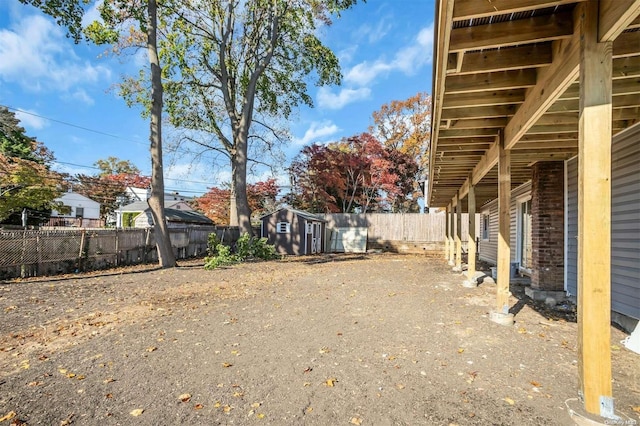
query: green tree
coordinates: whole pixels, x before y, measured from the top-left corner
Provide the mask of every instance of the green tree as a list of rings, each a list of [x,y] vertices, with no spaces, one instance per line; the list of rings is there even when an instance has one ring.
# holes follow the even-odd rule
[[[200,145],[222,153],[228,158],[232,174],[230,204],[230,220],[232,225],[238,225],[243,233],[251,233],[251,209],[247,195],[247,174],[249,158],[249,147],[252,142],[268,148],[270,141],[260,136],[252,138],[259,126],[277,139],[278,130],[269,124],[280,118],[288,118],[294,108],[302,104],[313,106],[307,87],[309,77],[316,76],[316,85],[339,84],[341,77],[338,59],[316,36],[319,24],[329,25],[332,17],[355,4],[357,0],[218,0],[212,1],[182,2],[172,13],[175,19],[166,19],[168,36],[161,42],[161,57],[165,66],[164,70],[167,111],[173,126],[215,136],[206,142],[196,141]]]
[[[102,22],[93,22],[86,29],[82,27],[82,20],[87,6],[92,0],[19,0],[23,3],[33,5],[54,18],[61,25],[67,28],[70,35],[77,44],[84,36],[97,44],[111,44],[117,46],[126,46],[140,41],[146,49],[150,68],[150,98],[148,103],[150,120],[150,148],[152,168],[152,185],[151,196],[148,201],[152,213],[159,263],[163,267],[174,267],[176,263],[164,214],[164,188],[162,146],[162,128],[163,92],[157,40],[158,5],[156,0],[104,0],[100,8]]]
[[[50,163],[54,158],[52,153],[42,144],[33,138],[26,135],[14,113],[5,108],[0,108],[0,222],[8,219],[13,215],[19,215],[25,208],[31,211],[37,211],[43,218],[47,217],[51,209],[62,209],[61,204],[54,201],[62,194],[63,175],[50,169]]]

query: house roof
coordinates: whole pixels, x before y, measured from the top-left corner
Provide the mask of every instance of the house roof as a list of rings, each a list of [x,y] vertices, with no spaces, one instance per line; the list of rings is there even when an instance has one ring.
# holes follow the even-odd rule
[[[116,211],[123,212],[143,212],[149,208],[148,202],[145,200],[143,201],[137,201],[121,207]],[[176,200],[165,198],[165,209],[170,208],[180,203],[184,203],[187,201],[180,200]]]
[[[181,210],[169,208],[165,208],[165,216],[168,221],[177,222],[196,223],[203,224],[214,225],[214,222],[203,214],[199,212],[191,210],[192,211]]]
[[[588,3],[577,0],[508,0],[491,2],[468,0],[436,0],[433,72],[431,144],[429,168],[428,205],[435,207],[447,206],[457,194],[464,199],[470,185],[474,185],[477,205],[497,197],[498,179],[498,161],[500,139],[510,154],[510,172],[512,189],[531,179],[531,166],[538,161],[563,161],[578,153],[578,129],[581,92],[586,91],[579,85],[581,29],[581,12]],[[638,0],[624,2],[628,7],[600,7],[598,42],[612,42],[612,134],[616,134],[640,120],[640,19],[638,15]]]
[[[308,220],[316,221],[327,222],[322,216],[318,215],[308,212],[288,207],[283,207],[275,211],[264,215],[259,219],[275,214],[280,211],[285,210],[289,211]]]

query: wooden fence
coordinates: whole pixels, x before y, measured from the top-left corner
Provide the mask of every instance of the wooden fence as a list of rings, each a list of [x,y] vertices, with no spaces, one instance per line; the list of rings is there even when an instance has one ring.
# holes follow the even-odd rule
[[[0,279],[57,274],[110,268],[115,266],[157,262],[156,243],[153,228],[147,229],[99,229],[0,231]],[[227,241],[237,239],[237,235],[225,229],[217,229],[213,227],[194,227],[190,228],[170,228],[170,236],[175,255],[179,259],[202,256],[206,253],[207,241],[210,233],[217,233],[219,237],[224,236]]]
[[[327,228],[367,227],[367,248],[403,252],[435,252],[444,250],[446,219],[445,213],[416,214],[418,213],[400,214],[368,213],[370,214],[326,214],[324,217],[327,222]],[[466,243],[468,239],[468,214],[462,214],[462,235],[463,247],[466,251]],[[480,226],[476,222],[476,230]]]

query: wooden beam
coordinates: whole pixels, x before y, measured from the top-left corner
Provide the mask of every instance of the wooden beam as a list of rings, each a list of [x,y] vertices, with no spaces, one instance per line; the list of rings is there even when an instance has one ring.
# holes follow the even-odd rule
[[[599,5],[598,36],[600,42],[606,42],[613,41],[637,18],[640,13],[640,0],[600,0]]]
[[[515,106],[511,105],[499,105],[494,106],[475,107],[459,108],[452,108],[443,110],[441,118],[442,120],[449,119],[453,120],[460,119],[483,118],[490,118],[512,116],[515,112]]]
[[[498,242],[497,265],[497,273],[498,277],[497,281],[496,298],[496,312],[503,315],[509,314],[510,280],[510,211],[511,189],[511,168],[510,151],[505,149],[505,140],[501,133],[498,143],[498,152],[499,156],[498,165],[498,207],[499,229]]]
[[[554,40],[571,37],[573,30],[573,22],[571,14],[566,13],[557,14],[507,21],[484,25],[456,28],[451,31],[451,38],[449,47],[451,52],[484,49],[520,45]]]
[[[455,245],[455,266],[454,270],[460,272],[462,271],[462,212],[462,205],[461,200],[457,192],[455,198],[457,202],[456,205],[456,222]]]
[[[541,43],[539,44],[529,45],[485,51],[473,52],[467,52],[464,56],[464,61],[454,74],[458,75],[475,74],[485,72],[493,72],[545,66],[551,64],[552,58],[551,43]]]
[[[469,237],[468,235],[467,264],[467,278],[470,283],[475,283],[476,281],[475,275],[476,269],[476,254],[477,250],[475,236],[476,238],[476,210],[475,187],[476,186],[472,185],[467,189],[468,219],[468,229]],[[469,182],[470,178],[466,181]]]
[[[640,32],[635,31],[633,32],[626,32],[619,35],[614,42],[613,47],[613,58],[616,58],[628,56],[634,56],[638,55],[638,47],[640,44]]]
[[[454,197],[454,200],[452,200],[450,214],[450,223],[449,246],[449,265],[454,267],[455,251],[454,233],[455,215],[455,204],[453,203],[458,202]]]
[[[502,128],[506,125],[508,121],[506,117],[499,117],[497,118],[489,118],[467,119],[463,119],[453,120],[450,126],[451,129],[458,129],[479,128],[477,127],[486,128]]]
[[[580,48],[580,110],[578,176],[578,348],[580,384],[586,411],[608,417],[613,416],[610,334],[611,284],[611,266],[610,262],[611,246],[611,171],[612,57],[612,42],[598,43],[598,2],[593,1],[588,3],[580,23],[582,42]]]
[[[579,71],[579,52],[580,38],[577,30],[571,39],[558,42],[558,48],[551,66],[540,70],[537,84],[528,93],[525,101],[505,128],[506,149],[511,149],[515,144],[544,113],[577,78]],[[580,13],[582,3],[576,7],[576,14]]]
[[[477,163],[473,170],[472,176],[472,180],[471,184],[474,185],[478,184],[482,179],[498,162],[499,146],[499,142],[496,141],[492,146],[486,153],[482,159]]]
[[[577,0],[494,0],[488,1],[466,0],[455,0],[453,21],[473,19],[501,14],[508,14],[531,10],[556,6],[566,4],[575,3]]]
[[[445,258],[448,262],[451,261],[450,256],[449,258],[450,251],[449,247],[450,241],[450,215],[451,205],[449,204],[446,208],[445,219],[446,217],[445,230]]]
[[[612,78],[614,79],[636,77],[640,76],[640,56],[634,56],[632,57],[626,57],[614,59],[613,61]],[[637,49],[640,51],[640,44]]]
[[[490,91],[516,89],[532,87],[536,85],[536,69],[524,69],[515,71],[504,71],[493,73],[484,73],[469,75],[453,76],[449,76],[445,83],[447,94],[485,92]]]
[[[476,93],[445,94],[442,109],[451,108],[500,105],[509,104],[521,104],[524,100],[525,89],[514,89],[512,90],[501,90],[490,92],[483,92],[480,96]]]
[[[453,1],[439,1],[437,5],[435,20],[434,19],[436,36],[434,46],[434,53],[432,86],[431,143],[431,149],[429,155],[429,185],[428,194],[432,194],[433,184],[433,172],[432,165],[436,163],[433,159],[436,152],[439,138],[439,129],[440,117],[445,90],[446,73],[449,54],[450,34],[452,29],[453,9]]]
[[[466,138],[473,137],[496,136],[498,130],[489,128],[487,129],[450,129],[444,130],[440,132],[440,139],[453,138]]]

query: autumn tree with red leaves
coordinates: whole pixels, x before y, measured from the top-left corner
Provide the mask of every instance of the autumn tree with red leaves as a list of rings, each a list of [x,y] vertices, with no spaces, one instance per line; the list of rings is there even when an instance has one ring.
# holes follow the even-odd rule
[[[230,225],[231,192],[229,188],[222,188],[212,187],[203,195],[194,200],[194,206],[218,225]],[[269,179],[265,181],[247,185],[247,197],[252,213],[252,222],[258,219],[261,215],[270,211],[275,210],[276,204],[276,198],[280,189],[274,179]]]
[[[74,187],[75,191],[91,199],[100,203],[100,209],[101,217],[105,218],[111,214],[120,206],[129,202],[126,193],[127,187],[141,188],[148,189],[151,183],[151,177],[140,175],[140,170],[128,160],[121,160],[115,157],[109,157],[104,160],[98,160],[94,165],[101,171],[95,176],[79,174],[74,177],[77,183]]]
[[[417,170],[417,166],[411,157],[384,147],[372,134],[364,133],[325,146],[316,144],[305,147],[292,163],[290,170],[293,186],[289,201],[295,207],[315,212],[348,212],[389,211],[405,193],[406,187],[412,187],[413,176],[405,172]]]

